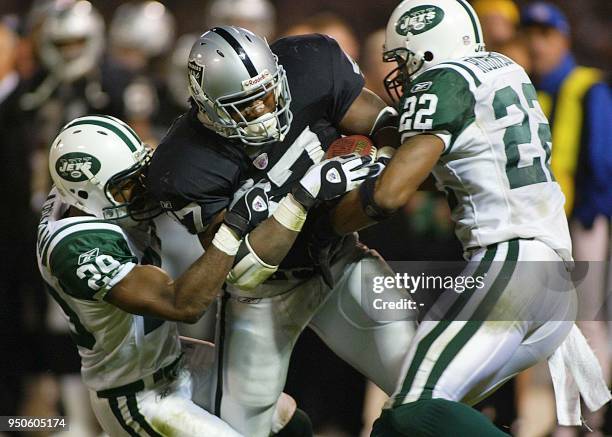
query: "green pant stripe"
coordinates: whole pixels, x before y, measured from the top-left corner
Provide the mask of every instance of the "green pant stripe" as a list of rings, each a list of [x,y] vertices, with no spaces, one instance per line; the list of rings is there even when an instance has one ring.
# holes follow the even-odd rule
[[[115,417],[118,421],[121,426],[130,436],[134,437],[138,437],[140,435],[129,426],[125,420],[122,415],[119,407],[117,398],[109,398],[108,400],[112,412]]]
[[[510,279],[514,272],[518,258],[519,252],[519,240],[511,240],[508,244],[508,254],[500,275],[482,300],[475,312],[473,319],[479,321],[485,321],[507,286]]]
[[[499,274],[491,286],[483,300],[477,308],[473,316],[474,320],[470,320],[466,324],[449,343],[445,348],[434,366],[429,376],[422,393],[419,399],[431,399],[436,385],[443,373],[460,351],[467,343],[483,324],[491,310],[507,286],[514,272],[518,255],[519,242],[516,240],[508,242],[508,252],[503,266]]]
[[[418,370],[431,346],[434,342],[448,326],[450,322],[461,310],[469,300],[469,296],[464,299],[464,295],[471,295],[473,289],[467,290],[455,301],[445,316],[419,343],[416,351],[403,383],[402,388],[394,403],[394,407],[401,405],[403,399],[410,390],[414,379]],[[488,271],[497,252],[497,244],[488,248],[478,267],[472,276],[482,276]]]
[[[130,413],[132,417],[141,427],[144,431],[152,437],[162,437],[162,435],[153,429],[153,428],[146,420],[143,415],[139,411],[136,398],[134,394],[132,394],[127,396],[127,405]]]
[[[475,286],[466,289],[463,293],[462,292],[453,304],[444,317],[444,320],[449,321],[455,320],[458,315],[472,297],[475,291]],[[497,244],[487,250],[477,269],[471,277],[483,277],[486,272],[488,272],[495,257],[497,252]]]

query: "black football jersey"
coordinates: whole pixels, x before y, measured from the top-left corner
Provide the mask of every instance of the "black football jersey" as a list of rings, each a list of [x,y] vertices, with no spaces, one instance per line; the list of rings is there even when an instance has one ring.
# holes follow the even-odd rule
[[[292,100],[290,107],[293,117],[291,127],[283,141],[250,148],[239,141],[229,140],[206,128],[198,119],[196,106],[176,120],[154,153],[148,172],[148,183],[151,194],[166,211],[170,211],[192,233],[202,232],[217,213],[229,206],[234,194],[245,181],[268,179],[272,184],[271,200],[278,202],[314,163],[320,162],[331,142],[340,137],[338,126],[347,111],[364,86],[364,80],[358,66],[341,49],[334,39],[319,34],[282,38],[270,47],[286,71]],[[281,267],[305,266],[309,264],[303,245],[304,235],[300,237]]]

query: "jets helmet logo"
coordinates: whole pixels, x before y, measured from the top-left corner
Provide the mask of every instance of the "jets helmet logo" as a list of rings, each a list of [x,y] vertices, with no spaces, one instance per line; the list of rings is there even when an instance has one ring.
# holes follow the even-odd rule
[[[82,152],[72,152],[61,156],[57,161],[55,165],[55,170],[60,177],[71,182],[79,182],[88,180],[91,175],[96,175],[100,169],[101,165],[99,160],[93,156]]]
[[[439,24],[442,20],[444,16],[444,11],[439,7],[431,5],[422,5],[411,9],[402,15],[396,25],[396,30],[398,34],[405,36],[409,33],[417,35],[427,31]]]

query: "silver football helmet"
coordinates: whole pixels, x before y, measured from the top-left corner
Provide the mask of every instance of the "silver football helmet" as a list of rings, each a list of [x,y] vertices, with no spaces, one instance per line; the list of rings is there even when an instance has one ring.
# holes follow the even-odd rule
[[[247,28],[257,34],[269,40],[274,37],[276,29],[276,13],[274,5],[268,0],[213,0],[208,8],[206,19],[206,23],[209,28],[224,25],[232,25]]]
[[[110,44],[114,47],[122,47],[140,50],[148,57],[158,56],[166,52],[171,46],[174,39],[175,29],[174,17],[164,5],[157,1],[145,1],[138,3],[127,3],[119,6],[113,16],[109,29]]]
[[[225,138],[238,139],[248,146],[257,146],[283,140],[290,128],[292,117],[290,106],[291,98],[286,73],[264,39],[245,29],[231,26],[220,26],[203,33],[192,47],[188,61],[188,75],[190,95],[198,106],[200,112],[198,117],[203,124]],[[274,109],[254,119],[248,120],[242,112],[250,105],[267,99],[271,94],[274,99]]]
[[[39,45],[41,61],[60,81],[71,82],[82,77],[93,69],[97,64],[103,52],[105,44],[104,33],[104,22],[101,16],[89,2],[82,0],[54,10],[45,18],[38,43]]]

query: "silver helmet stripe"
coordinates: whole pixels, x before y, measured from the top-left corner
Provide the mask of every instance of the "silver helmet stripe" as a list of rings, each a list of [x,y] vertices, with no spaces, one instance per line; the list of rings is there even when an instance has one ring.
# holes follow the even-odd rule
[[[240,43],[226,30],[220,27],[216,27],[211,30],[216,33],[222,37],[234,50],[238,56],[241,60],[248,73],[251,77],[255,77],[259,74],[257,71],[250,58]]]
[[[464,8],[470,19],[472,24],[475,36],[476,43],[482,43],[482,36],[478,21],[472,8],[463,0],[457,0],[462,7]]]

